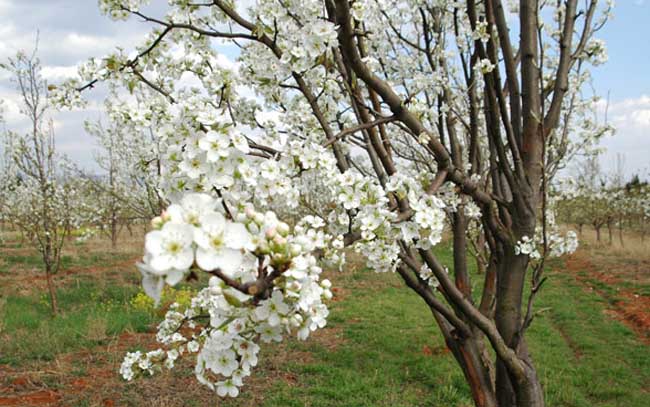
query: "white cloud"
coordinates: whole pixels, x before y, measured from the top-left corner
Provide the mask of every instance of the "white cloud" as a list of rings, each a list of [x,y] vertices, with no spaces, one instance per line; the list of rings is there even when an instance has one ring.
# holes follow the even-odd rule
[[[75,54],[80,54],[88,56],[86,57],[96,56],[100,56],[109,52],[114,49],[118,41],[131,40],[130,38],[119,38],[104,36],[82,34],[75,32],[71,32],[62,37],[58,46],[63,50],[73,50]],[[134,38],[132,44],[137,44]],[[142,39],[139,34],[137,39]]]
[[[0,99],[2,99],[3,118],[7,124],[11,125],[24,121],[24,116],[20,112],[20,106],[18,103],[18,94],[12,93],[6,93],[2,92],[4,93],[0,93]]]
[[[41,73],[43,78],[49,81],[61,81],[73,77],[77,76],[77,65],[72,65],[70,66],[43,66]]]
[[[9,0],[0,0],[0,14],[4,14],[9,12],[12,6]]]
[[[602,141],[601,145],[607,149],[601,158],[602,169],[610,172],[614,170],[617,155],[622,155],[625,162],[625,171],[628,176],[638,173],[647,176],[650,169],[650,95],[642,95],[638,97],[611,102],[608,108],[608,121],[616,127],[616,134]],[[606,104],[601,101],[599,107],[602,113]]]

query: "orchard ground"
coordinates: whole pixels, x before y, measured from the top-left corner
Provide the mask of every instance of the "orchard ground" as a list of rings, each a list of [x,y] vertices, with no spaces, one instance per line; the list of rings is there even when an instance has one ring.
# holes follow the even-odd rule
[[[133,266],[142,253],[142,236],[124,236],[113,253],[107,241],[96,238],[82,244],[70,243],[56,279],[61,315],[51,318],[39,256],[15,234],[4,232],[0,254],[0,406],[425,406],[472,406],[467,386],[424,304],[393,274],[374,274],[353,257],[345,272],[326,271],[336,288],[328,325],[305,342],[293,340],[263,348],[258,366],[238,399],[218,401],[215,395],[195,381],[191,359],[172,371],[126,383],[118,376],[118,369],[126,350],[154,348],[155,327],[164,312],[164,303],[187,301],[196,286],[188,285],[165,293],[162,309],[155,309],[139,288],[139,274]],[[530,347],[544,382],[548,406],[604,406],[647,407],[650,403],[650,242],[626,235],[626,248],[596,243],[587,231],[581,248],[572,257],[549,263],[546,283],[536,302],[538,314],[528,335]],[[452,263],[449,250],[442,244],[439,253],[445,263]]]

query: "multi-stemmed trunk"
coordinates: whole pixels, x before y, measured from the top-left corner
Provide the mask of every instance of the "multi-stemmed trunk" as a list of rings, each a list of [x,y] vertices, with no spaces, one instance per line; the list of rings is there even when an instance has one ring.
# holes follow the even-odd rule
[[[458,363],[469,385],[475,405],[479,407],[544,407],[544,400],[542,386],[529,354],[525,338],[521,337],[522,327],[522,312],[524,284],[527,273],[528,263],[524,256],[516,256],[513,250],[504,254],[497,265],[497,277],[494,316],[498,332],[524,363],[525,369],[524,374],[512,372],[508,367],[508,363],[498,357],[493,361],[487,351],[483,332],[473,328],[471,337],[460,337],[449,332],[447,327],[437,318],[447,344]]]
[[[542,386],[527,349],[526,339],[517,336],[521,328],[521,303],[522,295],[512,295],[507,286],[521,285],[521,291],[523,295],[523,282],[526,270],[514,255],[504,262],[500,272],[507,270],[512,276],[497,289],[497,304],[495,317],[499,331],[503,337],[509,340],[508,344],[516,349],[517,357],[524,361],[526,368],[523,375],[510,371],[507,363],[498,357],[494,361],[487,350],[484,334],[478,329],[472,329],[471,336],[466,337],[461,335],[434,311],[434,316],[449,348],[459,365],[469,386],[475,406],[480,407],[544,407],[544,400]]]
[[[505,362],[497,359],[495,385],[499,407],[535,407],[544,406],[542,387],[528,351],[526,341],[523,335],[522,324],[523,320],[522,313],[524,286],[527,274],[528,260],[523,256],[515,256],[513,247],[509,249],[499,265],[495,317],[497,328],[509,347],[515,350],[518,357],[525,362],[526,370],[522,377],[516,377],[508,368]]]

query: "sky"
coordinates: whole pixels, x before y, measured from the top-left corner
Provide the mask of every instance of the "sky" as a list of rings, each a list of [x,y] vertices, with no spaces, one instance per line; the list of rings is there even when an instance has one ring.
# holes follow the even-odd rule
[[[609,58],[607,63],[593,70],[594,86],[596,92],[606,101],[609,94],[608,120],[617,130],[614,136],[604,140],[601,145],[607,149],[601,160],[601,165],[604,170],[614,171],[617,154],[623,155],[625,171],[628,175],[638,173],[645,174],[645,178],[650,178],[650,113],[650,24],[650,0],[617,0],[613,19],[607,23],[597,37],[606,40]]]
[[[616,127],[616,135],[603,140],[601,144],[606,150],[600,159],[603,171],[614,171],[617,156],[623,157],[625,175],[640,174],[650,179],[650,24],[650,0],[617,0],[614,16],[596,36],[607,42],[609,61],[604,65],[593,69],[594,90],[606,100],[608,122]],[[90,57],[104,55],[119,45],[130,50],[149,30],[150,26],[135,20],[115,22],[100,14],[96,0],[0,0],[0,61],[4,61],[21,49],[32,50],[39,31],[39,56],[44,67],[42,74],[49,82],[54,83],[77,71],[75,66]],[[83,131],[83,121],[87,119],[95,120],[101,117],[101,98],[104,94],[100,91],[92,95],[90,107],[83,111],[57,113],[54,118],[58,149],[84,167],[93,169],[94,141]],[[20,129],[25,123],[19,114],[15,87],[6,73],[0,71],[0,97],[4,102],[7,128]],[[167,0],[152,0],[152,5],[145,10],[155,15],[162,15],[166,8]]]

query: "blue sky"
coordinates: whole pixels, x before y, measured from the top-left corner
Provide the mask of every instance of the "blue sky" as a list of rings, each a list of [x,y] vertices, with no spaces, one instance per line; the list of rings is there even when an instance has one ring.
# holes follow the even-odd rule
[[[617,154],[624,156],[624,167],[626,174],[640,173],[649,179],[650,167],[650,0],[617,0],[613,17],[596,36],[606,41],[609,58],[605,65],[593,69],[594,87],[597,93],[606,99],[609,93],[609,106],[608,119],[617,129],[616,136],[603,140],[602,145],[607,149],[601,158],[601,166],[608,171],[614,171]]]
[[[604,171],[613,171],[616,155],[624,156],[626,174],[640,173],[650,179],[650,0],[617,0],[614,17],[596,37],[606,40],[610,60],[604,65],[593,69],[594,86],[597,93],[606,98],[609,92],[608,121],[618,129],[616,135],[603,141],[601,145],[607,149],[600,160]],[[0,60],[4,60],[20,49],[32,49],[36,31],[40,30],[39,54],[45,67],[43,74],[53,83],[76,71],[75,65],[92,56],[102,56],[118,45],[129,49],[143,37],[150,27],[137,21],[113,22],[101,15],[95,0],[0,0]],[[85,118],[95,119],[101,116],[99,104],[102,92],[95,92],[94,105],[86,111],[59,114],[55,118],[58,148],[83,165],[92,168],[93,141],[83,132],[82,123]],[[6,74],[0,73],[0,96],[8,107],[5,115],[10,128],[19,128],[22,122],[17,110],[15,91]],[[147,9],[156,15],[161,15],[167,6],[166,0],[152,0],[153,5]]]
[[[620,100],[628,98],[634,98],[644,94],[650,95],[650,0],[617,0],[614,18],[607,23],[597,36],[605,40],[607,44],[609,59],[606,64],[594,70],[594,82],[596,89],[601,95],[606,95],[609,90],[612,100]]]

